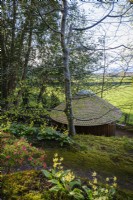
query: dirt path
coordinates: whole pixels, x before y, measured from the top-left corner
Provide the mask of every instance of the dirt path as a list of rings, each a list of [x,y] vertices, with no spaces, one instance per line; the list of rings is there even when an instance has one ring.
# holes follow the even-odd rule
[[[117,128],[116,131],[116,136],[123,137],[121,136],[133,137],[133,131],[129,131],[119,128]]]

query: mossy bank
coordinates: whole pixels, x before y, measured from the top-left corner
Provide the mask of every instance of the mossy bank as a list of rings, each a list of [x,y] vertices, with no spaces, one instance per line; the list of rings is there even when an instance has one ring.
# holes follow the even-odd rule
[[[65,168],[71,169],[79,176],[85,178],[90,178],[93,171],[98,172],[101,183],[107,177],[117,176],[118,180],[118,188],[124,193],[128,195],[133,197],[132,187],[133,183],[133,139],[125,137],[120,138],[118,137],[105,137],[101,136],[83,135],[77,135],[73,138],[76,144],[69,148],[58,148],[54,146],[52,148],[48,148],[44,147],[47,155],[47,161],[48,165],[52,165],[52,159],[55,152],[57,152],[60,156],[64,157],[64,162],[63,164]]]

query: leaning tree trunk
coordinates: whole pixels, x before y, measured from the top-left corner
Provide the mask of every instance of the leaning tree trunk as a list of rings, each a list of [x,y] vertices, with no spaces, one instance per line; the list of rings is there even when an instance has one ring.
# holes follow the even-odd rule
[[[64,73],[65,83],[65,91],[66,103],[66,107],[65,112],[67,117],[68,123],[68,127],[69,135],[73,135],[75,134],[75,130],[73,118],[72,101],[71,87],[71,83],[69,65],[69,53],[68,42],[64,41],[66,40],[65,35],[66,22],[67,12],[67,0],[62,0],[63,6],[62,14],[61,27],[61,44],[63,56]]]

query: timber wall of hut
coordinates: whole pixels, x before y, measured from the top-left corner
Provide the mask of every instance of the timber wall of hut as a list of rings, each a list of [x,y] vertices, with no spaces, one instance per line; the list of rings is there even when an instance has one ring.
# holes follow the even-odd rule
[[[91,134],[99,136],[105,135],[103,136],[114,136],[115,134],[116,127],[115,123],[110,123],[112,124],[108,124],[96,126],[76,126],[75,129],[76,127],[76,132],[78,133]]]
[[[75,126],[76,132],[76,133],[83,134],[90,134],[100,136],[104,135],[105,136],[114,136],[115,134],[116,128],[116,124],[114,123],[109,123],[111,124],[107,124],[95,126]],[[67,128],[67,125],[59,123],[60,122],[55,122],[55,121],[51,124],[57,126],[59,127],[57,128],[64,130],[62,129]]]

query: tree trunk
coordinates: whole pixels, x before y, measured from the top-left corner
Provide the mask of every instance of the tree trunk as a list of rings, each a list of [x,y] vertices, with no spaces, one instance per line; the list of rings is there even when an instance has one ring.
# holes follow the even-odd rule
[[[37,102],[40,103],[41,102],[43,93],[46,91],[46,85],[44,85],[44,82],[40,89],[39,96],[38,94]]]
[[[29,19],[29,17],[26,18],[25,23],[23,27],[24,27],[24,30],[21,35],[20,40],[20,44],[23,45],[24,37],[26,29],[28,25],[28,20],[29,22],[29,31],[28,42],[27,51],[26,53],[24,62],[22,66],[22,75],[21,80],[23,85],[24,80],[25,81],[27,73],[27,69],[30,55],[31,50],[32,38],[33,30],[33,26],[34,20],[32,14]],[[23,89],[21,88],[18,93],[17,98],[16,104],[14,105],[18,106],[19,102],[20,99],[23,94]],[[20,49],[19,54],[19,58],[21,55],[21,53],[22,49]],[[32,9],[32,3],[33,3],[32,1],[30,6],[31,6]],[[21,62],[20,60],[20,64],[21,66]]]
[[[9,68],[8,63],[9,63],[7,54],[5,45],[4,44],[5,39],[4,37],[4,33],[1,32],[0,35],[0,41],[1,51],[0,60],[1,58],[0,67],[0,98],[2,101],[1,103],[0,101],[0,106],[3,108],[7,107],[6,106],[6,102],[8,95],[8,76],[7,78],[8,70],[8,66]]]
[[[29,58],[31,50],[32,35],[33,29],[33,22],[31,18],[30,25],[29,37],[28,40],[29,38],[28,43],[28,47],[27,52],[25,58],[25,60],[23,68],[22,81],[26,79],[27,69]]]
[[[15,27],[17,15],[17,11],[16,13],[17,9],[16,0],[13,0],[13,16],[12,25],[11,40],[10,54],[9,61],[10,70],[8,74],[9,78],[8,79],[8,92],[10,95],[15,88],[16,86],[16,66],[15,57],[16,57],[15,53],[16,53],[14,49],[15,47],[15,29],[16,29]]]
[[[105,48],[105,37],[104,35],[103,42],[103,70],[102,83],[101,94],[101,98],[103,98],[104,87],[105,83],[105,79],[106,67],[106,61]]]
[[[71,85],[70,73],[69,66],[69,53],[68,42],[64,41],[66,40],[65,35],[66,24],[67,10],[67,0],[62,0],[63,6],[62,14],[61,27],[61,44],[63,56],[64,73],[65,83],[65,93],[66,103],[66,107],[65,112],[67,117],[68,123],[68,131],[70,136],[75,135],[76,132],[75,131],[73,116],[72,103]]]

